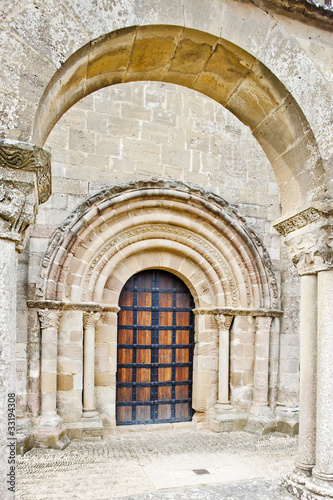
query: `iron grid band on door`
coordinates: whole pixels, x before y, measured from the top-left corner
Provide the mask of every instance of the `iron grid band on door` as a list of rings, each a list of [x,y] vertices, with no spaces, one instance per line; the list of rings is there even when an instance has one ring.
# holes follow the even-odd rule
[[[175,276],[164,271],[152,270],[139,273],[131,278],[124,287],[119,300],[118,340],[117,399],[116,405],[117,425],[122,425],[187,421],[192,419],[192,379],[194,336],[194,316],[192,312],[194,305],[190,292],[181,280]],[[143,380],[140,370],[146,373],[147,380]],[[169,358],[162,363],[163,356]],[[146,317],[146,321],[141,320]]]

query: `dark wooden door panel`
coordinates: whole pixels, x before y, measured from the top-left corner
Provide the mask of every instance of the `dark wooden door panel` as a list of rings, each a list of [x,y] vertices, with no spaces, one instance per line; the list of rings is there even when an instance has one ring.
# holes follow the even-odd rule
[[[116,416],[118,425],[184,421],[192,419],[192,372],[194,333],[193,300],[188,289],[180,279],[173,275],[164,271],[153,270],[139,273],[131,278],[126,284],[120,296],[119,305],[121,309],[118,316],[118,358]]]

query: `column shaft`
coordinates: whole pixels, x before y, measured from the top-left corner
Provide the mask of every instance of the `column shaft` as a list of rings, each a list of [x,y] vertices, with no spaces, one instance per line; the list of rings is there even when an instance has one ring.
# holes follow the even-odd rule
[[[41,326],[41,410],[42,416],[56,416],[57,412],[57,402],[56,398],[57,384],[57,345],[59,321],[62,313],[62,311],[56,310],[49,310],[40,310],[39,315]]]
[[[0,462],[1,466],[0,494],[0,498],[14,498],[9,494],[6,474],[10,472],[8,463],[9,449],[6,445],[10,444],[8,430],[8,394],[15,393],[15,364],[16,314],[16,259],[15,242],[8,240],[0,239],[0,364],[1,368],[0,375],[0,383],[2,388],[0,399]]]
[[[301,303],[300,326],[300,400],[299,404],[300,408],[299,425],[299,444],[297,468],[308,475],[315,465],[316,447],[316,411],[317,377],[316,378],[317,369],[317,274],[301,276]]]
[[[83,417],[92,417],[96,416],[95,405],[95,399],[94,390],[95,384],[94,380],[95,376],[94,372],[95,358],[95,323],[99,317],[99,313],[84,313],[84,367],[83,390]]]
[[[269,358],[270,336],[270,329],[272,318],[270,317],[257,317],[256,320],[255,349],[254,380],[254,392],[253,399],[254,403],[263,406],[268,406],[269,376]]]
[[[219,366],[218,389],[218,402],[220,403],[229,404],[229,330],[219,329]]]
[[[333,365],[332,361],[333,345],[333,270],[323,271],[318,273],[318,342],[317,346],[318,350],[317,357],[317,433],[316,456],[316,465],[313,474],[317,479],[329,482],[330,486],[333,486],[333,387]]]

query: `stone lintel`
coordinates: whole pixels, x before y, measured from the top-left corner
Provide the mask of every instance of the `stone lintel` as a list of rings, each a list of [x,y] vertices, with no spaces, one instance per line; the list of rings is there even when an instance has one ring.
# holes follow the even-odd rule
[[[197,308],[192,310],[195,315],[212,315],[217,316],[215,315],[232,316],[242,316],[265,317],[281,317],[283,314],[283,310],[269,309],[262,308],[258,309],[251,309],[243,308],[245,309],[237,308]]]
[[[116,313],[120,311],[120,308],[117,306],[111,306],[103,304],[97,303],[69,303],[60,301],[44,300],[39,300],[35,301],[30,299],[27,303],[29,308],[42,309],[58,309],[63,311],[70,310],[82,311],[91,312],[112,312]]]

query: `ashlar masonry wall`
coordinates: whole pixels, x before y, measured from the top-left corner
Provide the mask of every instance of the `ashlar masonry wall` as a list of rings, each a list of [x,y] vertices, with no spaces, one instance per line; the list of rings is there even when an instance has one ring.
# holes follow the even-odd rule
[[[39,407],[38,394],[38,359],[27,361],[26,349],[30,352],[37,349],[35,334],[35,315],[30,312],[30,328],[28,333],[28,314],[24,297],[32,298],[40,270],[41,260],[49,239],[55,229],[75,207],[87,197],[105,187],[136,179],[158,178],[179,180],[197,185],[216,193],[237,206],[240,213],[263,241],[270,255],[282,288],[283,306],[286,312],[280,325],[276,317],[272,335],[271,370],[271,401],[290,407],[297,406],[298,380],[298,279],[278,233],[272,228],[272,221],[280,216],[279,189],[269,162],[248,129],[231,114],[212,100],[189,89],[166,83],[136,82],[100,90],[79,102],[64,115],[52,131],[46,144],[52,152],[52,195],[49,201],[39,208],[36,226],[28,248],[20,259],[20,316],[18,343],[18,393],[22,414],[28,391],[28,409],[32,415],[37,415]],[[248,409],[253,395],[253,369],[254,330],[250,317],[238,318],[237,337],[231,329],[231,396],[239,409]],[[71,411],[75,413],[75,401],[82,394],[82,366],[79,355],[82,351],[82,337],[73,329],[62,331],[63,317],[60,324],[58,381],[59,385],[58,399],[59,411],[67,421],[73,421],[73,415],[69,415],[69,402],[73,402]],[[96,358],[96,377],[102,378],[100,371],[107,362],[101,338],[103,327],[97,331]],[[66,353],[77,351],[71,362]],[[64,312],[66,316],[82,313]]]

